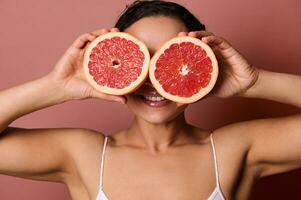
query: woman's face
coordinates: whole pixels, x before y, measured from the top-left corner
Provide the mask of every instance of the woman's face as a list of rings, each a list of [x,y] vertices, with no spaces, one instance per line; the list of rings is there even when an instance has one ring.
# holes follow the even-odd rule
[[[126,95],[127,99],[127,104],[129,108],[137,117],[141,118],[146,121],[157,124],[166,122],[171,120],[183,112],[187,105],[183,105],[179,106],[174,102],[166,99],[160,100],[163,98],[153,87],[149,79],[147,79],[145,83],[139,88],[134,92]],[[170,17],[160,16],[156,16],[152,17],[146,17],[139,20],[123,31],[134,36],[146,44],[150,53],[151,57],[165,42],[178,35],[179,32],[187,31],[185,25],[178,20]]]

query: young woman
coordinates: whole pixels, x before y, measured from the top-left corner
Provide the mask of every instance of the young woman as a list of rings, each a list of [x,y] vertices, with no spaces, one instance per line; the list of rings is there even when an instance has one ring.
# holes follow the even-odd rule
[[[66,183],[74,200],[96,199],[101,200],[143,200],[149,199],[166,200],[197,200],[208,199],[212,200],[235,199],[241,200],[248,199],[254,182],[261,177],[289,171],[301,167],[301,114],[278,118],[253,120],[231,124],[211,132],[191,125],[185,121],[184,112],[188,105],[179,104],[166,100],[165,106],[155,107],[151,104],[145,104],[143,100],[146,96],[160,96],[154,89],[148,79],[137,91],[125,96],[113,96],[100,93],[94,90],[83,78],[81,61],[86,45],[100,35],[112,31],[123,31],[131,34],[143,41],[148,47],[151,55],[166,41],[178,35],[187,35],[199,38],[211,46],[217,57],[221,71],[217,85],[210,95],[225,98],[236,96],[267,99],[301,107],[301,76],[267,71],[253,66],[223,38],[206,31],[204,26],[186,9],[176,3],[157,1],[138,1],[127,8],[116,24],[116,28],[99,30],[81,35],[68,49],[50,73],[36,80],[4,90],[0,92],[0,129],[1,133],[0,144],[0,173],[25,178]],[[96,130],[72,128],[27,129],[9,126],[15,119],[40,109],[72,100],[86,99],[87,98],[98,98],[125,103],[136,116],[130,127],[110,136],[106,136]]]

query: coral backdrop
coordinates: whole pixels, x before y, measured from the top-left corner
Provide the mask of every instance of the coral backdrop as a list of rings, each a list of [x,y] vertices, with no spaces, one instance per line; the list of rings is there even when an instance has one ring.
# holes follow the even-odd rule
[[[48,73],[62,54],[77,36],[82,33],[105,27],[111,27],[126,4],[132,1],[114,0],[84,0],[41,1],[31,0],[24,1],[10,0],[0,0],[0,6],[0,90],[38,78]],[[219,0],[178,0],[195,14],[207,25],[208,30],[227,39],[246,56],[253,65],[274,71],[301,74],[301,61],[300,57],[301,47],[301,2],[297,0],[276,1],[272,0],[246,0],[242,1],[232,0],[223,1]],[[126,107],[117,103],[112,103],[94,99],[82,101],[73,101],[34,112],[15,121],[10,125],[29,128],[48,127],[83,127],[96,129],[109,134],[128,126],[133,116]],[[279,116],[296,113],[298,109],[287,105],[263,100],[238,98],[224,99],[209,98],[192,105],[187,109],[187,118],[191,123],[204,128],[213,129],[229,123],[257,118]],[[5,176],[0,176],[0,200],[36,200],[61,200],[70,199],[66,185],[62,184],[29,180]],[[290,199],[301,199],[300,188],[301,170],[262,179],[255,186],[252,199],[271,199],[275,200]]]

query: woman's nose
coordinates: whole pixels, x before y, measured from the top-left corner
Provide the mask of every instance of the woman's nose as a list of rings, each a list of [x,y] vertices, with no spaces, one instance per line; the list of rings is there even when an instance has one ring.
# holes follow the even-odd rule
[[[144,83],[144,84],[153,88],[154,88],[151,82],[149,77],[147,77],[147,78]]]
[[[144,84],[153,88],[153,87],[152,83],[148,82],[145,82]]]

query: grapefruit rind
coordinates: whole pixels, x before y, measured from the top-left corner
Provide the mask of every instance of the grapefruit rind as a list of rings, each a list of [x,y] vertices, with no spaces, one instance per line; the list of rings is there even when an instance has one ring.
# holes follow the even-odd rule
[[[178,36],[168,41],[162,45],[160,49],[156,52],[150,61],[149,72],[149,77],[153,85],[159,94],[168,99],[172,101],[185,104],[188,103],[192,103],[197,101],[209,93],[213,88],[216,82],[218,75],[218,63],[214,53],[210,47],[199,39],[189,36]],[[195,45],[199,46],[205,50],[207,54],[207,55],[211,60],[213,69],[212,69],[210,82],[209,83],[205,88],[203,88],[197,93],[189,97],[186,97],[176,96],[169,93],[164,90],[161,84],[155,77],[155,75],[156,63],[159,58],[164,52],[167,49],[173,44],[181,43],[184,42],[191,42]]]
[[[124,95],[129,93],[135,90],[146,80],[148,73],[149,69],[150,55],[148,49],[145,44],[136,38],[126,33],[122,32],[111,32],[99,36],[88,45],[85,51],[83,60],[84,72],[86,80],[97,90],[103,93],[114,95]],[[89,72],[88,64],[90,59],[90,56],[91,52],[96,45],[100,42],[106,39],[109,39],[114,37],[118,37],[126,39],[131,41],[138,45],[140,49],[139,49],[144,55],[144,60],[142,68],[141,73],[138,78],[129,85],[128,86],[121,89],[113,88],[105,86],[100,85],[94,80],[92,75]]]

